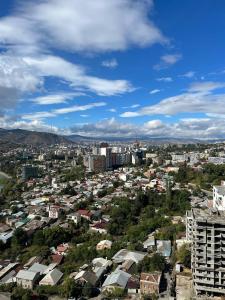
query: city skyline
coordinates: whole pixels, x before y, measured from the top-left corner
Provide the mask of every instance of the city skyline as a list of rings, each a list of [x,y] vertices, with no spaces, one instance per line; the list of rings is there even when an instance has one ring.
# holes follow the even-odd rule
[[[225,67],[223,62],[225,23],[225,4],[221,1],[183,1],[143,0],[137,1],[127,0],[89,1],[73,0],[23,1],[10,0],[0,2],[0,128],[12,129],[17,128],[66,134],[78,134],[88,136],[134,137],[139,136],[156,137],[201,138],[225,138]]]

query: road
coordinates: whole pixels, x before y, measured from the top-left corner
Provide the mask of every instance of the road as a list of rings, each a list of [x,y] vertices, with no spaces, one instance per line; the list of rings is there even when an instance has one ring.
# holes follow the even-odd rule
[[[5,173],[1,171],[0,172],[0,178],[3,178],[10,179],[11,177]]]

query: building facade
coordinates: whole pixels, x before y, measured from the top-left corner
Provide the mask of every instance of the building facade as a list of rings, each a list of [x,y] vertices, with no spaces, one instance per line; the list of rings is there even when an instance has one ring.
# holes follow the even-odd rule
[[[193,278],[194,288],[197,295],[214,296],[225,295],[225,212],[213,209],[204,210],[195,208],[188,214],[189,218],[189,222],[187,222],[187,232],[189,232],[189,238],[192,242],[192,263],[191,261]]]

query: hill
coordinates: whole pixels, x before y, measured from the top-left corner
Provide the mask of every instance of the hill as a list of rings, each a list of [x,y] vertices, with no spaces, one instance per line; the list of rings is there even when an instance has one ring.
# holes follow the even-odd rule
[[[64,143],[69,143],[69,141],[66,137],[60,136],[56,134],[43,132],[31,131],[19,129],[8,130],[6,129],[0,129],[0,143],[3,144],[15,144],[34,145],[34,146],[41,145],[50,145]]]

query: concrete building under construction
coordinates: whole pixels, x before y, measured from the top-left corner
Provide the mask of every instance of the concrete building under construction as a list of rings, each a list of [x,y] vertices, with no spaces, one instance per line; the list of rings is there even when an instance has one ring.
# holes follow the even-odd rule
[[[195,208],[187,212],[187,237],[192,243],[192,269],[194,288],[197,295],[216,296],[225,295],[225,212],[212,209],[203,210],[202,209]]]

